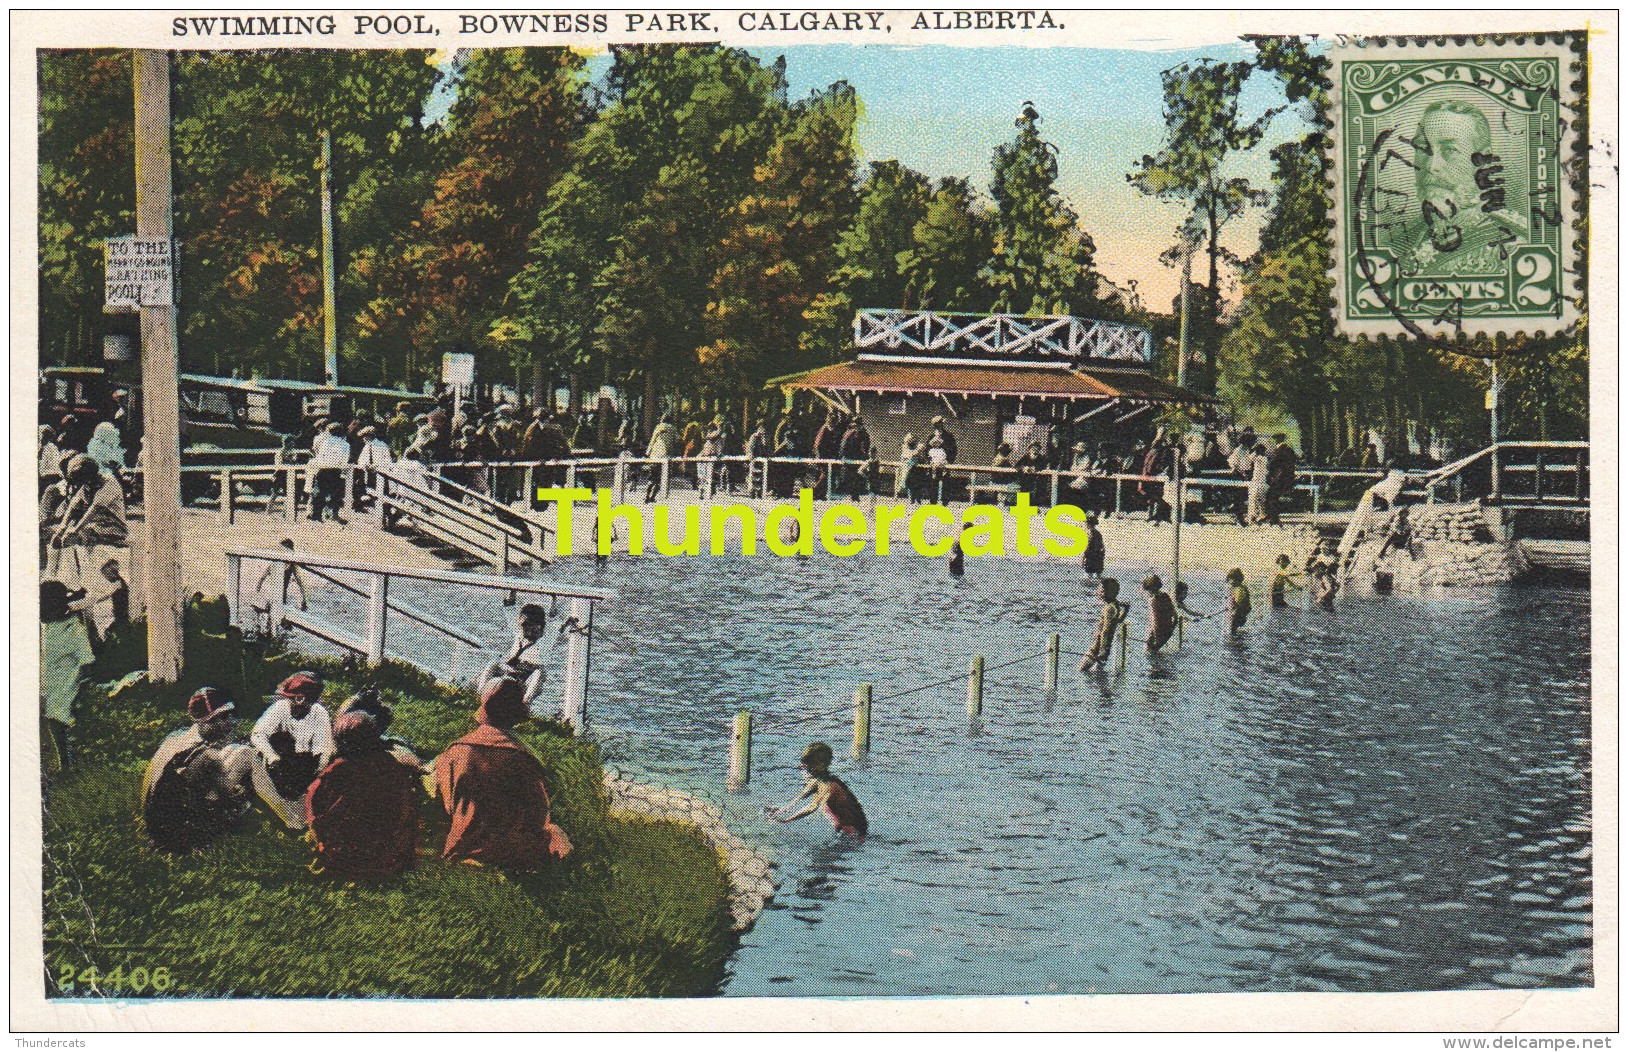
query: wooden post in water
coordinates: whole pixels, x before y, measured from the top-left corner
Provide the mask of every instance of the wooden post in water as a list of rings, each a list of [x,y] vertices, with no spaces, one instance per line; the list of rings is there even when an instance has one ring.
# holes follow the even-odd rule
[[[1122,512],[1122,479],[1115,478],[1115,517],[1119,516]]]
[[[727,781],[729,790],[738,792],[749,784],[750,776],[752,725],[752,716],[750,712],[743,711],[737,713],[734,719],[731,740]]]
[[[1115,662],[1115,673],[1123,673],[1126,667],[1128,644],[1128,622],[1122,622],[1119,633],[1119,647]]]
[[[979,655],[972,659],[968,684],[967,706],[969,719],[976,721],[981,717],[982,705],[984,669],[985,663],[983,656]]]
[[[661,466],[660,485],[659,490],[661,499],[663,503],[668,501],[670,493],[671,471],[671,458],[663,458]]]
[[[389,577],[384,574],[376,573],[370,575],[370,587],[368,599],[366,661],[371,666],[382,664],[385,656],[385,644],[388,609],[388,595]]]
[[[625,449],[618,456],[614,470],[613,481],[613,491],[615,503],[622,503],[624,497],[627,462],[627,457]]]
[[[1057,506],[1059,497],[1059,484],[1060,474],[1055,470],[1051,472],[1051,488],[1050,506],[1054,507]]]
[[[1048,642],[1043,688],[1047,693],[1052,693],[1057,690],[1059,679],[1058,675],[1060,654],[1060,633],[1052,633]]]
[[[494,560],[494,564],[499,574],[507,574],[510,560],[510,538],[508,532],[499,524],[496,528],[497,538],[497,552]]]
[[[298,468],[292,464],[285,466],[287,494],[287,516],[290,521],[297,521],[298,517],[297,499],[298,495]]]
[[[570,601],[569,616],[577,621],[578,629],[568,633],[564,677],[564,692],[562,700],[562,711],[567,721],[578,734],[584,732],[588,724],[587,697],[588,664],[590,640],[588,630],[591,620],[591,601],[585,598],[573,597]]]
[[[870,745],[870,731],[872,698],[873,688],[871,684],[863,684],[855,689],[854,696],[855,706],[852,756],[855,761],[862,760],[868,755]]]

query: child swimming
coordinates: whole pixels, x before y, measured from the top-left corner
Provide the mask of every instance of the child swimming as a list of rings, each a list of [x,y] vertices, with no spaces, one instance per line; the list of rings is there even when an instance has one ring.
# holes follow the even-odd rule
[[[764,812],[782,824],[808,816],[823,807],[838,832],[863,840],[868,831],[868,821],[861,805],[843,780],[829,772],[834,753],[827,743],[814,742],[804,750],[799,765],[808,777],[804,790],[792,802],[780,807],[766,807]],[[783,814],[806,796],[809,802],[798,810]]]

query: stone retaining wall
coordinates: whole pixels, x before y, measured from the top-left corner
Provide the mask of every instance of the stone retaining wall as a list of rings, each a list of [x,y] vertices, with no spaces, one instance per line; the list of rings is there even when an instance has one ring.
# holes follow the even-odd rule
[[[729,881],[733,927],[738,933],[749,929],[775,889],[769,862],[725,826],[722,810],[710,802],[685,792],[648,786],[608,770],[604,782],[611,812],[616,814],[687,823],[695,826],[718,854]]]
[[[1460,504],[1412,505],[1408,509],[1412,543],[1409,552],[1388,552],[1384,568],[1392,574],[1396,588],[1418,590],[1434,587],[1449,588],[1476,587],[1507,584],[1530,569],[1530,560],[1519,544],[1497,542],[1478,503]],[[1352,580],[1362,585],[1373,580],[1377,539],[1385,536],[1396,516],[1395,510],[1376,514],[1370,538],[1359,547],[1350,574]]]

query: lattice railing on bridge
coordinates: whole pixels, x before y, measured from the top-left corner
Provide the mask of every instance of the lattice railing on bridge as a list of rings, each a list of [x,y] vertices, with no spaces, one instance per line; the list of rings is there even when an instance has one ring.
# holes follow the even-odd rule
[[[1151,333],[1141,327],[1072,316],[1025,316],[1005,314],[969,314],[870,308],[855,313],[854,342],[862,355],[952,359],[991,359],[1070,364],[1087,358],[1147,363],[1152,357]]]

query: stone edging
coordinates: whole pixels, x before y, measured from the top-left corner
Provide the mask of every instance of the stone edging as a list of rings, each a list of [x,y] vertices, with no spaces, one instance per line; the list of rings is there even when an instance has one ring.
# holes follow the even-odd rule
[[[685,792],[648,786],[608,770],[604,775],[609,811],[625,815],[693,824],[719,855],[729,881],[733,929],[739,933],[749,929],[767,901],[773,897],[775,886],[769,861],[726,827],[722,810],[712,803]]]

